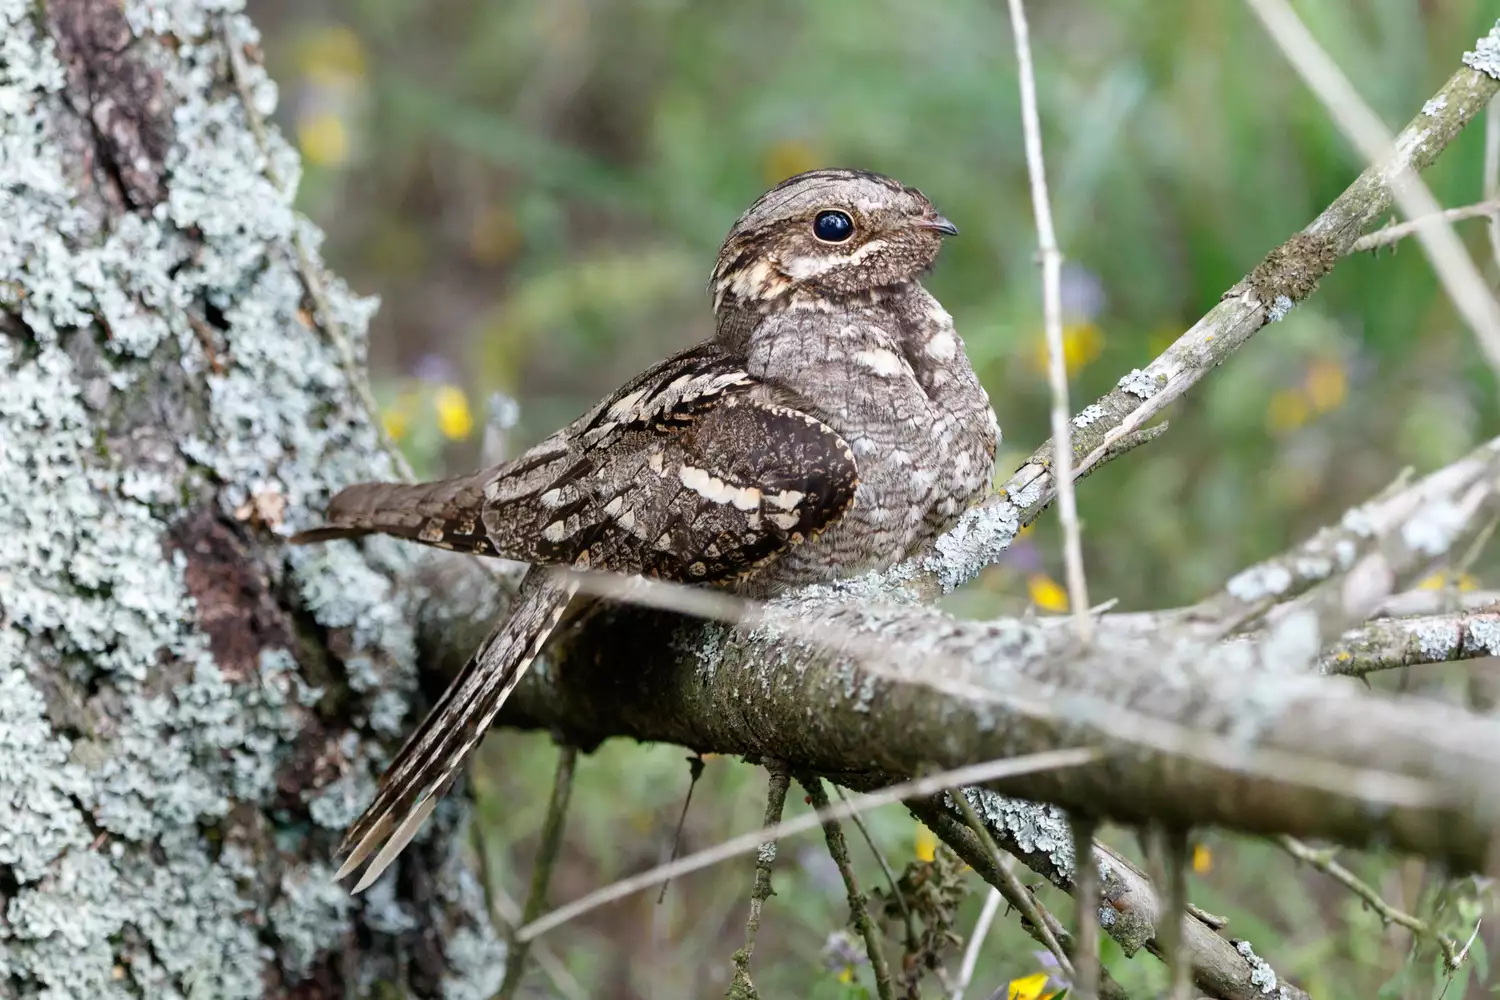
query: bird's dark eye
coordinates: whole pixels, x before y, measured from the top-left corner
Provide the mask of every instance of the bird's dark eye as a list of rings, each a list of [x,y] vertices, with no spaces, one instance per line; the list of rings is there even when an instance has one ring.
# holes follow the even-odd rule
[[[852,220],[846,213],[839,211],[823,211],[816,216],[813,228],[815,236],[822,241],[835,243],[847,240],[852,234],[854,226]]]

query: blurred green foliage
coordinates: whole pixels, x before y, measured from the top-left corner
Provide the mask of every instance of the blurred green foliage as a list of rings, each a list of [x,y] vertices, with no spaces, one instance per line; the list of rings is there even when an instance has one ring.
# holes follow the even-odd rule
[[[281,122],[305,153],[301,205],[328,233],[327,256],[355,287],[384,297],[371,352],[386,417],[424,473],[466,470],[481,461],[486,399],[498,389],[519,402],[519,425],[488,437],[513,454],[658,357],[703,337],[710,329],[706,276],[722,232],[763,188],[798,169],[835,163],[881,170],[921,187],[961,228],[928,284],[955,317],[1005,428],[1002,477],[1047,436],[1038,279],[1008,19],[1000,0],[748,0],[733,4],[686,0],[349,0],[342,4],[251,0],[282,93]],[[1066,289],[1075,409],[1179,335],[1264,254],[1326,206],[1363,166],[1242,5],[1234,0],[1057,0],[1031,5],[1047,156],[1061,243],[1070,261]],[[1190,602],[1387,483],[1405,465],[1429,470],[1496,431],[1496,385],[1415,246],[1344,262],[1311,300],[1259,336],[1171,411],[1167,436],[1088,479],[1079,492],[1092,596],[1140,609]],[[1194,896],[1317,996],[1436,996],[1429,960],[1405,964],[1408,944],[1342,893],[1264,845],[1216,840],[1212,868],[1195,879]],[[663,999],[721,994],[751,877],[745,861],[674,884],[659,908],[651,894],[621,904],[548,939],[591,996]],[[1390,126],[1405,124],[1494,19],[1494,5],[1462,0],[1299,0],[1297,11]],[[679,749],[609,746],[584,761],[554,899],[568,898],[665,857],[688,776]],[[823,958],[824,941],[847,917],[819,842],[788,844],[755,963],[763,997],[857,996]],[[521,892],[554,756],[541,737],[503,734],[487,746],[481,836],[511,892]],[[968,613],[994,614],[1059,603],[1056,525],[1049,517],[956,604]],[[693,805],[684,847],[700,847],[759,821],[763,775],[736,762],[712,760]],[[1482,137],[1475,127],[1427,175],[1441,201],[1453,206],[1479,200]],[[1009,919],[993,936],[972,994],[1038,970],[1030,942]],[[1434,893],[1420,868],[1372,857],[1365,872],[1393,900],[1414,908]],[[913,822],[893,810],[875,817],[874,830],[898,870],[917,850]],[[1119,978],[1138,988],[1162,983],[1153,962],[1114,960]],[[1485,255],[1482,223],[1468,223],[1463,237]],[[868,886],[879,873],[856,845]]]

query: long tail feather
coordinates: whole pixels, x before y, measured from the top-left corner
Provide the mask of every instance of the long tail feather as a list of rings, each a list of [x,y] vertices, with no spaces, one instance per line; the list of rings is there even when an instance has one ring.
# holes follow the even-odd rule
[[[494,554],[480,518],[486,485],[496,472],[488,470],[436,482],[413,484],[385,483],[362,483],[344,489],[332,498],[325,517],[328,523],[292,536],[290,542],[297,545],[382,533],[448,549]]]
[[[577,589],[577,584],[546,569],[533,568],[524,579],[511,614],[492,633],[451,684],[431,712],[404,745],[382,779],[375,800],[349,830],[340,849],[349,856],[336,877],[342,879],[357,869],[377,848],[381,848],[353,890],[359,893],[375,881],[416,834],[498,714],[501,706],[542,649]]]

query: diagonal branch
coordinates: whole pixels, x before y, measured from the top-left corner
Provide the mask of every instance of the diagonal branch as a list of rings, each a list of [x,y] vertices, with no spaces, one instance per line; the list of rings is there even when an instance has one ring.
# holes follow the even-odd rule
[[[1121,440],[1140,430],[1271,321],[1279,318],[1314,291],[1318,282],[1352,247],[1361,234],[1389,212],[1394,201],[1390,181],[1396,167],[1425,170],[1500,89],[1500,80],[1466,66],[1458,70],[1395,139],[1396,161],[1365,170],[1322,214],[1278,247],[1222,297],[1220,303],[1142,370],[1134,370],[1121,379],[1116,388],[1072,418],[1077,475],[1084,474]],[[947,592],[968,581],[998,558],[1022,526],[1031,522],[1051,501],[1057,488],[1053,468],[1053,442],[1043,444],[1006,482],[997,495],[967,513],[928,556],[890,576],[925,594]]]
[[[1372,165],[1387,166],[1393,199],[1416,226],[1416,236],[1447,293],[1475,335],[1493,371],[1500,375],[1500,307],[1430,191],[1403,160],[1385,126],[1307,29],[1287,0],[1246,0],[1288,60],[1326,108],[1335,122]],[[1500,45],[1500,21],[1489,38]],[[1491,75],[1500,76],[1500,68],[1491,67]]]

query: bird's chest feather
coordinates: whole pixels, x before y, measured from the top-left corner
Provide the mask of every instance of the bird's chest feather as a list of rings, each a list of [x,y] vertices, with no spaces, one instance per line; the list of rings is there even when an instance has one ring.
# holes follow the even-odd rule
[[[836,565],[839,573],[892,564],[948,525],[990,481],[999,432],[985,392],[972,371],[948,314],[927,292],[917,288],[901,298],[835,314],[812,309],[789,313],[751,342],[748,369],[752,375],[786,384],[813,402],[817,415],[847,439],[856,457],[859,479],[854,505],[840,522],[815,541],[792,553],[788,570],[794,576],[810,575],[817,564]]]

